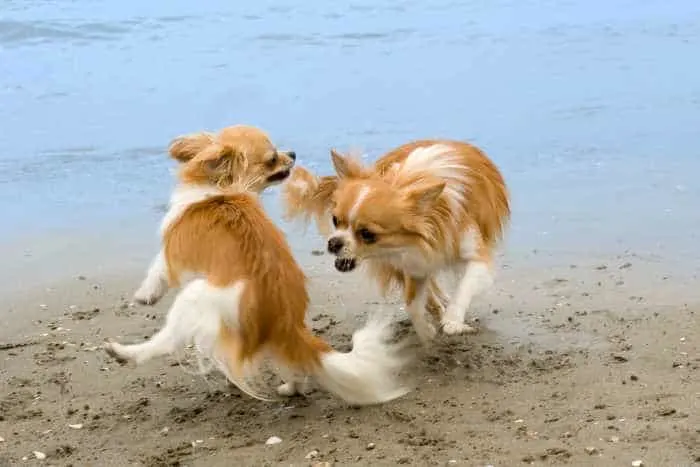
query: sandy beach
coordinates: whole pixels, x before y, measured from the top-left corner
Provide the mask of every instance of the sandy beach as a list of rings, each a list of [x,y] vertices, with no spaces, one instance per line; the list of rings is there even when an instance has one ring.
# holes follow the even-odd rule
[[[128,300],[144,270],[109,276],[76,275],[3,301],[0,353],[3,390],[0,401],[0,465],[113,466],[336,465],[605,465],[688,466],[700,464],[700,325],[700,295],[694,275],[668,272],[653,258],[630,254],[566,264],[533,252],[515,262],[503,260],[495,287],[472,307],[481,327],[479,335],[438,339],[430,349],[417,349],[410,373],[417,388],[403,398],[385,405],[356,409],[318,390],[307,397],[269,403],[253,400],[227,384],[220,375],[199,376],[180,358],[157,360],[136,369],[120,366],[97,348],[106,336],[137,342],[158,330],[174,292],[155,307],[129,307]],[[309,318],[314,330],[340,349],[348,349],[351,334],[370,312],[392,313],[398,330],[409,335],[413,332],[397,300],[382,301],[360,274],[343,275],[333,270],[327,255],[308,249],[297,253],[310,277],[313,305]],[[282,439],[278,444],[265,445],[272,436]]]

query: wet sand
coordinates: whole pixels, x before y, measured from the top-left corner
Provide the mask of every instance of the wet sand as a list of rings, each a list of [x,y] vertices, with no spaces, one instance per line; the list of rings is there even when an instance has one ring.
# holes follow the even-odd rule
[[[4,294],[0,338],[0,438],[0,465],[113,466],[333,465],[606,465],[687,466],[700,464],[700,325],[700,292],[694,274],[679,275],[652,258],[632,254],[575,262],[547,261],[535,254],[502,265],[494,288],[473,304],[473,315],[481,321],[479,335],[438,339],[430,349],[417,349],[410,374],[417,388],[402,399],[377,407],[351,408],[322,391],[272,404],[253,400],[227,384],[218,373],[201,378],[175,358],[156,360],[136,369],[120,366],[97,348],[106,336],[138,342],[160,327],[174,291],[155,307],[128,307],[127,302],[147,266],[118,274],[74,276],[15,294]],[[360,274],[341,275],[331,269],[329,257],[306,250],[298,254],[310,276],[313,305],[308,318],[316,331],[339,349],[348,349],[351,334],[370,312],[392,313],[403,333],[413,333],[398,300],[381,300]],[[281,438],[280,444],[265,445],[272,435]]]

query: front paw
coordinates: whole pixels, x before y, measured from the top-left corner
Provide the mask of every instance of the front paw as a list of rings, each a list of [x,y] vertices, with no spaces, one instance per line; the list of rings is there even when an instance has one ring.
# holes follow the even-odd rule
[[[133,302],[137,304],[142,305],[152,306],[156,304],[164,295],[165,291],[162,287],[147,287],[141,286],[135,293],[133,297]]]
[[[444,334],[449,335],[472,334],[476,334],[478,331],[478,329],[465,323],[447,319],[443,319],[441,323],[441,329]]]
[[[126,354],[124,351],[124,346],[120,344],[115,341],[110,339],[105,342],[102,347],[105,352],[110,356],[116,360],[120,365],[125,365],[130,362],[130,358]]]

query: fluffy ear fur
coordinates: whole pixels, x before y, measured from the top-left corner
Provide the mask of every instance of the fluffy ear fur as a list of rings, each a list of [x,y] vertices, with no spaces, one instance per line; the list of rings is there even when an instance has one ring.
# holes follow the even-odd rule
[[[289,179],[282,187],[285,207],[285,216],[286,220],[299,219],[308,224],[313,217],[315,221],[319,232],[325,235],[330,232],[329,220],[333,194],[337,188],[338,176],[316,176],[303,167],[296,165]]]
[[[168,150],[169,153],[172,158],[182,163],[186,162],[192,159],[205,149],[214,143],[215,139],[214,134],[207,132],[200,132],[187,135],[180,136],[174,139],[170,144]]]
[[[407,192],[406,197],[411,204],[421,211],[427,210],[433,207],[438,198],[443,192],[446,186],[446,182],[438,179],[430,179],[424,178],[416,180],[413,184],[406,187]]]
[[[236,175],[245,172],[247,159],[239,152],[233,148],[214,142],[200,152],[193,158],[186,163],[183,168],[183,175],[185,179],[191,182],[206,182],[221,186],[229,186],[240,181]]]
[[[333,165],[339,178],[356,178],[362,176],[363,172],[363,167],[359,162],[349,157],[344,156],[335,150],[331,148],[331,157]]]

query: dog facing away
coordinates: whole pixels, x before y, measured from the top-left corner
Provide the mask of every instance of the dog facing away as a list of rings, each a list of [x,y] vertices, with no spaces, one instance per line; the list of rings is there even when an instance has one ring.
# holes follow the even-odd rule
[[[426,310],[436,318],[445,334],[475,333],[476,329],[465,322],[466,313],[474,297],[489,287],[493,281],[493,254],[510,216],[509,194],[503,178],[497,167],[481,150],[465,142],[446,140],[421,140],[405,144],[387,153],[371,167],[365,167],[358,160],[330,151],[337,175],[318,177],[298,165],[283,190],[288,218],[314,219],[322,233],[328,233],[327,250],[336,256],[335,267],[342,272],[352,271],[360,262],[365,263],[385,294],[394,283],[403,288],[406,307],[419,336],[425,343],[434,337],[436,330],[427,319]],[[455,295],[450,300],[441,292],[436,279],[437,274],[446,270],[458,271],[460,278]]]
[[[255,375],[256,363],[265,358],[271,358],[279,368],[284,384],[277,389],[280,396],[304,392],[306,376],[312,376],[324,388],[351,404],[360,405],[387,402],[408,392],[393,379],[405,361],[398,355],[398,347],[387,343],[389,323],[370,320],[365,327],[354,334],[352,351],[348,353],[335,352],[326,342],[315,336],[305,324],[305,316],[309,303],[305,276],[293,257],[284,235],[266,215],[256,193],[263,184],[258,178],[241,180],[239,155],[235,150],[201,151],[181,166],[173,200],[162,224],[162,256],[169,285],[176,287],[188,276],[196,277],[182,288],[168,312],[164,327],[144,343],[125,345],[111,340],[104,343],[104,349],[119,361],[140,364],[155,357],[172,353],[188,344],[193,344],[203,357],[210,361],[243,391],[256,398],[266,399],[253,391],[246,381],[247,376]]]
[[[182,164],[193,162],[181,168],[190,184],[198,184],[198,190],[191,190],[187,184],[174,192],[170,201],[170,213],[164,218],[162,231],[193,199],[206,195],[219,193],[216,188],[208,185],[211,176],[219,177],[217,183],[231,184],[233,177],[247,181],[248,189],[256,193],[260,193],[269,187],[282,182],[288,178],[295,162],[296,154],[292,151],[280,151],[272,143],[266,133],[257,128],[244,125],[237,125],[223,128],[218,135],[210,132],[202,132],[181,136],[173,140],[168,148],[171,157]],[[154,305],[166,294],[169,288],[167,278],[165,260],[161,251],[152,261],[146,277],[134,295],[133,300],[137,304]]]

